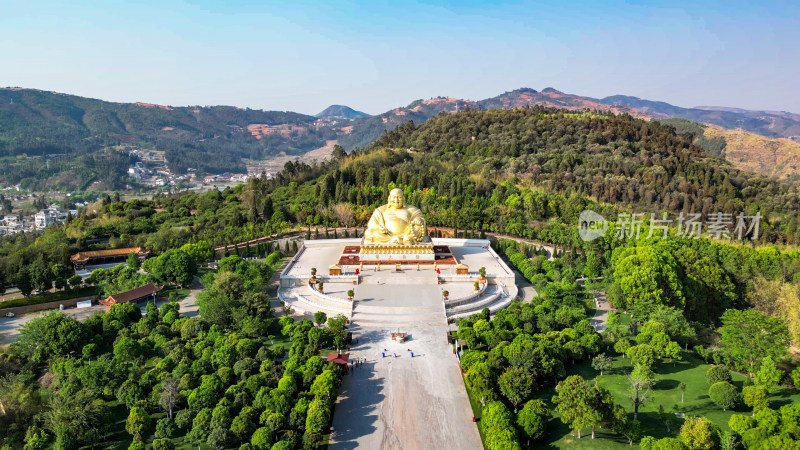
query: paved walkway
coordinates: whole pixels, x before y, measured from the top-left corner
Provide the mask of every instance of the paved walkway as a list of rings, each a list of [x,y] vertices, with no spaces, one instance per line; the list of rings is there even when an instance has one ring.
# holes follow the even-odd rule
[[[189,287],[190,291],[186,298],[185,298],[179,302],[179,312],[182,317],[188,317],[190,318],[199,316],[199,311],[196,302],[196,296],[204,289],[197,276],[195,277]]]
[[[606,298],[606,294],[602,293],[595,297],[598,305],[595,314],[591,320],[592,325],[598,333],[605,331],[607,327],[608,314],[612,307]]]
[[[330,449],[482,449],[476,424],[471,421],[471,409],[456,358],[446,340],[447,326],[445,322],[440,285],[432,284],[401,286],[388,283],[360,285],[356,292],[354,321],[351,329],[358,344],[351,347],[351,357],[366,357],[369,361],[344,377],[333,420],[334,431],[330,443]],[[392,341],[390,333],[397,330],[409,333],[409,340],[403,344]]]
[[[538,297],[538,293],[532,284],[516,269],[511,269],[514,273],[515,277],[515,283],[519,290],[518,296],[521,298],[523,303],[527,303],[532,302],[533,298]]]

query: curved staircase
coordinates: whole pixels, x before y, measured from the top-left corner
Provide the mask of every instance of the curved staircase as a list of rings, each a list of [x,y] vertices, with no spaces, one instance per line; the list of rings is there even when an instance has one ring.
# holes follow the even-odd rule
[[[513,292],[509,292],[508,288],[501,284],[488,286],[478,297],[470,298],[467,302],[463,299],[457,299],[445,302],[445,313],[448,320],[465,318],[480,312],[487,307],[492,315],[500,309],[507,307],[516,295],[516,287],[512,288]]]

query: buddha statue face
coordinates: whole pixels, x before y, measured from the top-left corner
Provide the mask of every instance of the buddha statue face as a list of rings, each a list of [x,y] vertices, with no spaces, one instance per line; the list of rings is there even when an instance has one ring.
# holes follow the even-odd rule
[[[388,206],[394,209],[400,209],[404,207],[404,201],[405,201],[403,193],[401,189],[397,188],[391,190],[387,202]]]

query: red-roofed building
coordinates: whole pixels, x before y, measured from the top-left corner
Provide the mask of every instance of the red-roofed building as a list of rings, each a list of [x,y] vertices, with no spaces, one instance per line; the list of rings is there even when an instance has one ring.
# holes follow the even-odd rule
[[[105,299],[99,302],[107,306],[111,306],[115,304],[119,304],[131,302],[137,302],[149,300],[155,300],[157,297],[157,293],[163,288],[155,286],[152,282],[146,285],[126,292],[111,295]]]
[[[350,353],[340,354],[334,354],[332,353],[327,355],[327,361],[332,361],[337,364],[344,365],[344,372],[348,374],[348,365]]]
[[[150,252],[140,247],[134,247],[130,248],[126,248],[80,252],[73,255],[70,259],[76,270],[83,270],[87,265],[121,260],[127,258],[130,253],[136,253],[141,261],[144,261]]]

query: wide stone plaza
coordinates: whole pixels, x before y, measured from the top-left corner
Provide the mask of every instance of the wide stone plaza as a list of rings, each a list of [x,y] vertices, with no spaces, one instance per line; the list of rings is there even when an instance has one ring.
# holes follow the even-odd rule
[[[449,239],[430,239],[421,210],[405,204],[402,190],[392,189],[387,203],[374,211],[362,239],[307,240],[281,273],[278,297],[297,314],[310,318],[319,310],[330,316],[342,314],[349,318],[352,343],[349,349],[350,371],[344,376],[334,415],[330,446],[335,449],[436,449],[440,448],[477,449],[482,447],[462,378],[455,348],[449,339],[448,324],[488,308],[491,313],[507,306],[518,295],[514,274],[492,249],[487,240]],[[353,360],[366,363],[352,365]],[[393,333],[403,336],[395,340]]]
[[[447,246],[458,264],[467,266],[467,274],[456,274],[456,264],[437,266],[438,274],[432,263],[417,264],[390,265],[341,266],[341,275],[328,275],[329,267],[336,265],[346,246],[359,245],[361,239],[308,240],[282,273],[279,297],[293,308],[294,312],[310,318],[315,311],[325,311],[329,316],[343,314],[350,318],[354,341],[349,350],[351,359],[364,357],[368,361],[344,377],[334,415],[331,449],[380,449],[482,448],[461,375],[457,357],[447,339],[448,321],[473,314],[487,307],[493,312],[508,305],[518,295],[513,272],[494,252],[485,240],[433,239],[433,246]],[[317,279],[324,282],[324,295],[308,285],[312,267],[317,269]],[[391,339],[391,332],[409,333],[408,341],[400,344]],[[476,293],[473,282],[481,279],[478,269],[485,268],[486,280]],[[354,290],[353,302],[348,300],[347,290]],[[443,290],[449,291],[449,298],[444,301]]]

